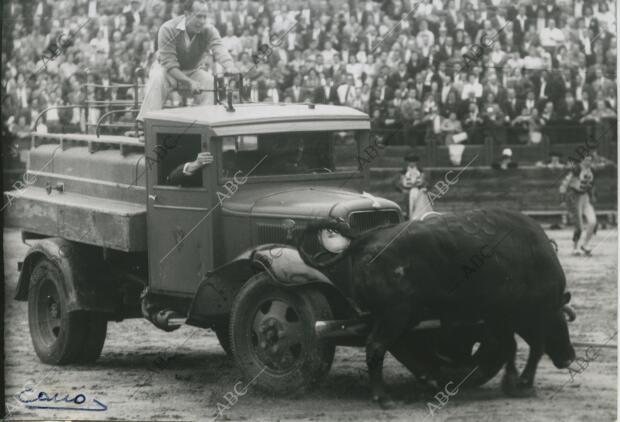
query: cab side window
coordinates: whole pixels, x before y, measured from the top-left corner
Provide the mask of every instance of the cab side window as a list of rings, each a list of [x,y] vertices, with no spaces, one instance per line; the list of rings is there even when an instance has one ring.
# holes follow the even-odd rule
[[[198,172],[189,180],[183,180],[183,178],[176,182],[170,181],[180,179],[171,176],[182,174],[183,166],[187,163],[195,160],[198,154],[201,150],[201,134],[167,133],[157,133],[157,146],[147,156],[146,160],[157,160],[159,172],[157,178],[159,185],[181,185],[189,187],[202,187],[202,173]]]

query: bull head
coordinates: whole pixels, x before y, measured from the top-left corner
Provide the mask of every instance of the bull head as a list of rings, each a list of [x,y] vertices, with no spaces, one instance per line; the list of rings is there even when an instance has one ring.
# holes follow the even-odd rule
[[[320,269],[331,267],[344,258],[346,252],[350,246],[351,241],[355,238],[350,226],[342,219],[321,219],[309,224],[300,235],[297,243],[297,247],[301,257],[305,263],[315,268]],[[311,238],[316,238],[324,250],[311,255],[306,249],[307,243]],[[328,258],[321,258],[326,255],[332,255]]]

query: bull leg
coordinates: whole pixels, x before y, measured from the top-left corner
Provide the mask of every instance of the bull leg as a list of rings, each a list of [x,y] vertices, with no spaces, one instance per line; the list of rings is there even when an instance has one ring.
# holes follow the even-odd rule
[[[542,342],[535,342],[535,344],[531,344],[530,347],[528,359],[525,367],[519,379],[518,388],[525,394],[534,394],[534,390],[533,386],[538,364],[543,354],[543,347]]]
[[[544,352],[544,335],[541,329],[538,326],[534,331],[530,331],[528,336],[525,332],[523,338],[529,345],[529,353],[526,365],[520,376],[518,387],[523,390],[533,394],[534,393],[533,386],[538,364]]]
[[[400,338],[389,348],[389,352],[415,376],[418,381],[436,392],[440,389],[439,384],[439,369],[436,356],[429,352],[429,348],[420,347],[421,344],[426,344],[430,341],[430,337],[418,334],[408,333]]]
[[[517,379],[518,373],[515,362],[517,349],[514,334],[510,333],[510,336],[505,338],[502,342],[502,351],[506,359],[505,372],[502,381],[502,389],[507,396],[515,396],[517,388]]]
[[[395,343],[405,332],[409,320],[406,316],[406,311],[400,314],[385,316],[376,318],[374,322],[366,343],[366,361],[368,368],[372,398],[375,401],[384,409],[394,408],[395,404],[385,390],[382,373],[385,355],[389,347]],[[392,310],[397,311],[396,307]]]
[[[533,395],[533,389],[529,388],[522,388],[520,379],[518,381],[518,373],[515,362],[517,348],[513,333],[511,333],[510,338],[505,341],[506,349],[506,360],[505,373],[502,382],[502,388],[505,394],[511,397],[529,397]],[[532,353],[530,348],[530,357],[534,356]],[[541,359],[539,355],[538,360]]]
[[[380,341],[374,341],[369,339],[369,341],[366,347],[366,362],[368,367],[371,391],[373,401],[377,402],[382,408],[387,409],[394,408],[395,404],[385,390],[382,376],[383,366],[386,350],[385,346]]]

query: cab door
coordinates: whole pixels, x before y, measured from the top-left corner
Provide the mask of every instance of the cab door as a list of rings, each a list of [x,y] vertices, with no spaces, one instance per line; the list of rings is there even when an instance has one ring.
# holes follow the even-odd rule
[[[175,126],[166,125],[147,128],[148,143],[145,147],[145,155],[147,179],[147,226],[149,270],[149,282],[152,292],[180,296],[193,296],[205,273],[213,268],[212,209],[212,195],[215,184],[215,162],[201,169],[202,177],[192,183],[188,180],[173,184],[168,179],[173,171],[187,162],[195,160],[198,153],[209,150],[209,140],[205,130],[187,125]]]

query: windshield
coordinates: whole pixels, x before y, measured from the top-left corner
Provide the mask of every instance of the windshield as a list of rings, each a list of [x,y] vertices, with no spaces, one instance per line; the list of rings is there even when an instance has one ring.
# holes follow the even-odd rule
[[[224,177],[232,177],[238,170],[247,175],[250,171],[252,176],[308,174],[347,172],[358,170],[358,158],[359,139],[368,131],[320,131],[318,132],[294,132],[251,135],[228,136],[220,138],[222,147],[222,172]]]

